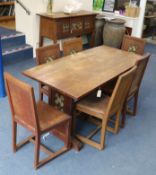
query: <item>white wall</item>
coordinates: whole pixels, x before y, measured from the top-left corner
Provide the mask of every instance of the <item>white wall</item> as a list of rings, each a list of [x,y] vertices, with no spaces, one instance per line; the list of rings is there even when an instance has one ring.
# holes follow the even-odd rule
[[[137,37],[141,37],[142,35],[142,30],[143,32],[142,28],[143,30],[144,17],[146,5],[147,0],[141,0],[140,3],[140,14],[138,19],[134,24],[134,30],[132,31],[132,35]]]
[[[21,0],[22,3],[31,11],[31,15],[26,14],[26,12],[22,9],[20,5],[16,3],[15,7],[16,19],[16,30],[20,31],[26,34],[26,42],[30,44],[35,48],[38,41],[38,36],[39,32],[38,27],[39,29],[39,20],[36,14],[36,13],[41,12],[45,12],[46,10],[46,1],[42,0],[25,0]],[[37,5],[36,3],[37,1]]]
[[[53,3],[53,11],[55,12],[59,11],[63,11],[64,6],[67,4],[68,0],[54,0]],[[75,0],[77,1],[81,3],[82,3],[82,8],[81,6],[82,10],[87,10],[91,11],[92,9],[92,1],[94,0]]]
[[[39,39],[39,17],[35,14],[39,13],[46,12],[46,10],[47,0],[21,0],[22,3],[31,11],[31,15],[30,16],[26,14],[26,12],[17,4],[15,5],[16,21],[16,28],[17,30],[22,32],[25,33],[26,37],[26,42],[34,47],[34,52],[35,50],[35,48],[38,47]],[[145,6],[147,0],[141,0],[140,5],[141,3],[141,12],[139,17],[134,24],[135,30],[133,31],[133,35],[136,36],[141,37],[142,31],[142,25],[144,16]],[[53,12],[62,11],[64,6],[67,2],[69,0],[53,0]],[[92,1],[94,0],[77,0],[77,1],[82,3],[82,9],[85,10],[91,11],[92,9]]]

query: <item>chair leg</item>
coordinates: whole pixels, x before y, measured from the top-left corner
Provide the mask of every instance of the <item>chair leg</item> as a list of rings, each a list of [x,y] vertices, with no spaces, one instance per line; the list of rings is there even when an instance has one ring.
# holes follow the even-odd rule
[[[16,152],[16,147],[17,149],[16,145],[17,133],[17,123],[14,121],[12,121],[12,146],[13,152]]]
[[[38,167],[39,163],[40,149],[40,136],[38,135],[36,136],[35,137],[35,154],[34,167],[36,170]]]
[[[137,92],[134,97],[134,102],[133,111],[132,115],[135,116],[137,112],[138,98],[138,92]]]
[[[116,117],[114,130],[114,134],[117,134],[119,130],[119,126],[120,120],[121,110],[118,110],[116,114]]]
[[[52,90],[53,89],[49,88],[48,97],[48,104],[51,105],[52,103]]]
[[[52,99],[49,95],[48,100],[48,104],[51,105],[52,103]]]
[[[72,123],[71,127],[72,135],[75,135],[76,133],[76,118],[77,118],[76,114],[76,110],[75,109],[72,119]]]
[[[39,100],[42,101],[43,101],[43,95],[42,88],[42,84],[40,83],[38,84],[39,88]]]
[[[71,131],[71,120],[69,120],[66,125],[65,138],[66,136],[65,143],[65,147],[68,149],[70,149],[71,145],[71,136],[70,138],[71,134],[70,135]]]
[[[88,144],[100,150],[103,150],[105,146],[105,137],[107,125],[107,120],[105,119],[103,119],[101,127],[101,130],[100,143],[98,143],[95,141],[91,140],[91,138],[89,137],[83,136],[79,134],[76,134],[76,137],[81,141],[84,143]]]
[[[39,91],[39,100],[42,101],[43,101],[43,93]]]
[[[107,120],[102,119],[104,120],[102,122],[101,133],[100,146],[100,150],[104,149],[105,145],[106,129],[107,125]]]
[[[125,127],[126,117],[126,112],[127,106],[127,102],[125,102],[123,106],[122,113],[121,126],[121,128],[124,128]]]
[[[127,111],[127,104],[126,102],[123,106],[122,115],[121,127],[124,128],[126,120],[126,112],[127,112],[132,115],[135,116],[137,111],[138,97],[138,92],[137,92],[134,97],[134,100],[132,112],[131,110]]]

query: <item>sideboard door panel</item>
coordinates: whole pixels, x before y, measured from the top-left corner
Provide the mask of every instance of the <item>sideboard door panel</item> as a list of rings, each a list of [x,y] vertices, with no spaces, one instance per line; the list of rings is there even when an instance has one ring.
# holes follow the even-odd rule
[[[70,19],[68,18],[66,19],[61,19],[57,20],[57,38],[60,39],[65,38],[70,36]]]
[[[94,31],[95,25],[95,16],[87,16],[85,17],[84,18],[84,33],[92,33]]]
[[[54,39],[56,33],[54,32],[56,32],[55,29],[56,29],[54,23],[53,25],[54,22],[50,19],[43,17],[41,17],[40,22],[40,27],[41,25],[40,29],[40,33],[43,37],[47,37],[51,39]],[[42,27],[43,26],[45,27]]]
[[[83,32],[83,17],[73,17],[72,19],[71,17],[70,24],[70,28],[71,36],[76,36],[80,35],[81,36]]]

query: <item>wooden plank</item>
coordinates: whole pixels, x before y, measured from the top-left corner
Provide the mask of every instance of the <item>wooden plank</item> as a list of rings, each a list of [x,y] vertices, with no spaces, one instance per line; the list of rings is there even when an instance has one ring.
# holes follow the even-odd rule
[[[14,2],[0,2],[0,6],[5,6],[14,5]]]
[[[0,21],[4,21],[15,20],[15,16],[2,16],[1,18],[0,16]]]
[[[0,27],[5,27],[6,28],[15,30],[16,26],[15,25],[15,20],[9,20],[5,21],[1,21],[0,23]]]

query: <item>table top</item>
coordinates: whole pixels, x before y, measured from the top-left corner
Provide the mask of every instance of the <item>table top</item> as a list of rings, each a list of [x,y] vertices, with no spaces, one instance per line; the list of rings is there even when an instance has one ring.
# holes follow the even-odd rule
[[[92,12],[81,10],[81,11],[74,13],[67,14],[63,12],[57,12],[49,14],[47,13],[40,13],[37,15],[41,16],[54,19],[65,18],[73,17],[88,16],[93,15],[97,15],[97,13],[93,12]]]
[[[50,63],[45,64],[34,67],[24,71],[23,74],[33,79],[48,85],[53,88],[57,90],[63,94],[76,100],[77,100],[86,95],[90,92],[124,72],[134,66],[137,60],[142,58],[141,56],[136,54],[105,46],[100,46],[95,48],[89,49],[78,53],[74,55],[67,56],[56,60]]]

